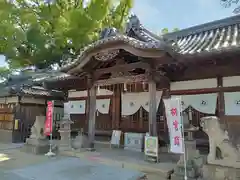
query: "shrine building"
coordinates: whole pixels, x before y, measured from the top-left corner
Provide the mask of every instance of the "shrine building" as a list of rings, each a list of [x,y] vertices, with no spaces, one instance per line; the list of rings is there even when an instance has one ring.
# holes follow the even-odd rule
[[[213,115],[218,116],[224,129],[229,130],[229,136],[237,141],[237,134],[239,126],[240,110],[240,75],[238,55],[240,54],[240,15],[196,26],[161,36],[152,33],[144,27],[136,16],[131,16],[126,29],[123,33],[114,28],[106,28],[102,32],[99,40],[85,47],[76,59],[70,61],[60,70],[70,75],[56,82],[52,82],[48,87],[55,87],[68,92],[68,99],[70,106],[71,120],[75,122],[72,126],[72,131],[79,131],[82,127],[84,132],[89,134],[89,138],[92,143],[97,136],[111,136],[112,130],[120,130],[124,132],[147,133],[159,137],[162,142],[168,143],[168,129],[166,121],[163,99],[176,96],[181,96],[183,109],[184,123],[198,127],[201,117]],[[207,138],[205,133],[199,131],[193,135],[201,144]]]

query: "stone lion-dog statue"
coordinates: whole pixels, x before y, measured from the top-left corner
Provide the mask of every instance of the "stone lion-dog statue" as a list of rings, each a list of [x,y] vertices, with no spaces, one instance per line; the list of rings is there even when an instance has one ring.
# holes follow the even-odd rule
[[[35,139],[44,139],[47,137],[44,134],[44,128],[45,120],[45,116],[36,116],[36,119],[31,129],[31,133],[30,138]]]
[[[205,117],[201,118],[200,125],[205,133],[208,135],[209,139],[209,154],[207,158],[207,162],[210,164],[216,164],[226,166],[238,166],[240,167],[239,149],[233,145],[233,144],[230,140],[228,134],[228,132],[223,130],[220,125],[219,118],[215,116],[207,116],[209,117]],[[220,157],[216,156],[220,153]]]

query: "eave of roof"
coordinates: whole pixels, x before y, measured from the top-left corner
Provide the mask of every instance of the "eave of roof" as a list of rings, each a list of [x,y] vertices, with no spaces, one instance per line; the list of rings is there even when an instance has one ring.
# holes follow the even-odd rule
[[[43,96],[48,97],[64,97],[64,93],[60,91],[54,90],[49,90],[39,86],[35,86],[27,87],[25,86],[21,88],[19,93],[25,95]]]
[[[218,54],[224,52],[232,52],[239,51],[240,43],[240,15],[236,15],[238,16],[234,16],[227,18],[223,19],[200,25],[192,27],[175,32],[164,35],[163,38],[168,39],[174,41],[174,45],[178,46],[179,49],[178,52],[182,57],[192,57],[208,55],[214,54]]]

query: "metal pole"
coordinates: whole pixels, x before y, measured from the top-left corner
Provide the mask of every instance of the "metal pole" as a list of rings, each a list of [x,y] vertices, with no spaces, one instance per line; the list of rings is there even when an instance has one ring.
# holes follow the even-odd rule
[[[179,100],[178,104],[179,103],[180,110],[181,116],[180,114],[181,119],[181,123],[182,135],[183,151],[184,159],[184,180],[187,180],[188,179],[187,174],[187,162],[186,155],[185,144],[184,129],[183,121],[182,112],[182,103],[181,103],[182,101],[180,96]]]

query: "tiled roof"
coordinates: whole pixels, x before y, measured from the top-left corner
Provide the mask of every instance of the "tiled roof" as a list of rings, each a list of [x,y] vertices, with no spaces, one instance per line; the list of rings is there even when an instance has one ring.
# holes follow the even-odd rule
[[[64,96],[63,92],[54,90],[49,90],[44,88],[43,86],[45,82],[49,82],[53,80],[57,80],[61,78],[69,77],[70,76],[65,74],[62,77],[63,73],[59,72],[43,70],[39,70],[41,71],[30,71],[21,73],[17,75],[12,75],[5,81],[1,83],[0,84],[0,96],[6,96],[14,94],[25,94],[32,95],[45,96],[49,96],[64,97]]]
[[[61,70],[62,72],[66,72],[77,67],[77,65],[81,71],[81,67],[87,63],[86,58],[88,54],[95,56],[97,52],[96,49],[104,49],[106,44],[110,45],[118,42],[122,42],[131,46],[138,49],[153,50],[162,50],[166,52],[171,55],[175,59],[183,59],[189,56],[206,55],[228,51],[238,51],[240,43],[240,15],[235,16],[220,20],[204,24],[179,31],[161,36],[152,33],[142,26],[138,18],[134,15],[130,17],[126,30],[124,34],[119,33],[119,31],[114,28],[107,28],[102,31],[101,35],[99,40],[85,47],[80,54],[76,59],[70,59],[66,64]],[[103,61],[103,58],[98,58],[97,60]]]
[[[11,75],[6,79],[5,84],[9,86],[10,85],[22,84],[33,85],[39,85],[46,82],[47,84],[48,82],[50,83],[53,81],[59,81],[67,79],[75,78],[77,77],[74,77],[65,73],[58,71],[50,70],[46,69],[42,69],[40,70],[32,70],[24,71],[19,74],[15,75]]]
[[[98,55],[98,52],[93,51],[99,48],[100,50],[102,46],[107,45],[112,45],[112,49],[114,46],[114,44],[119,43],[125,44],[130,46],[136,49],[145,50],[151,50],[149,51],[156,50],[163,51],[167,52],[173,56],[174,56],[174,50],[175,46],[173,46],[167,41],[166,41],[162,38],[155,35],[147,30],[141,25],[139,19],[134,15],[130,17],[125,33],[120,33],[117,29],[113,28],[105,28],[102,32],[99,40],[90,44],[84,48],[82,50],[76,59],[70,59],[66,63],[66,65],[61,68],[61,72],[65,72],[71,69],[80,64],[84,66],[86,62],[83,63],[83,59],[84,59],[91,53],[94,55]],[[131,32],[135,32],[134,33],[136,37],[131,37]]]
[[[53,81],[58,81],[74,78],[76,78],[72,76],[65,73],[64,73],[57,71],[49,71],[47,72],[43,72],[43,73],[38,75],[38,76],[35,75],[33,79],[33,82],[44,82],[48,83],[49,81],[49,83]]]
[[[239,15],[205,24],[204,24],[173,33],[165,34],[163,38],[170,39],[176,42],[172,44],[178,46],[179,50],[177,51],[182,55],[194,55],[210,53],[219,53],[223,51],[235,50],[239,50],[240,40],[240,16]]]
[[[39,96],[56,97],[64,97],[64,93],[60,91],[54,90],[49,90],[44,88],[40,86],[29,86],[25,85],[19,86],[19,85],[17,86],[1,86],[0,89],[1,89],[0,94],[1,97],[5,96],[14,95],[28,95]]]
[[[38,86],[34,86],[28,87],[25,86],[20,89],[20,93],[31,95],[47,96],[52,97],[50,96],[64,97],[64,93],[60,91],[52,90],[48,90],[42,87]]]

